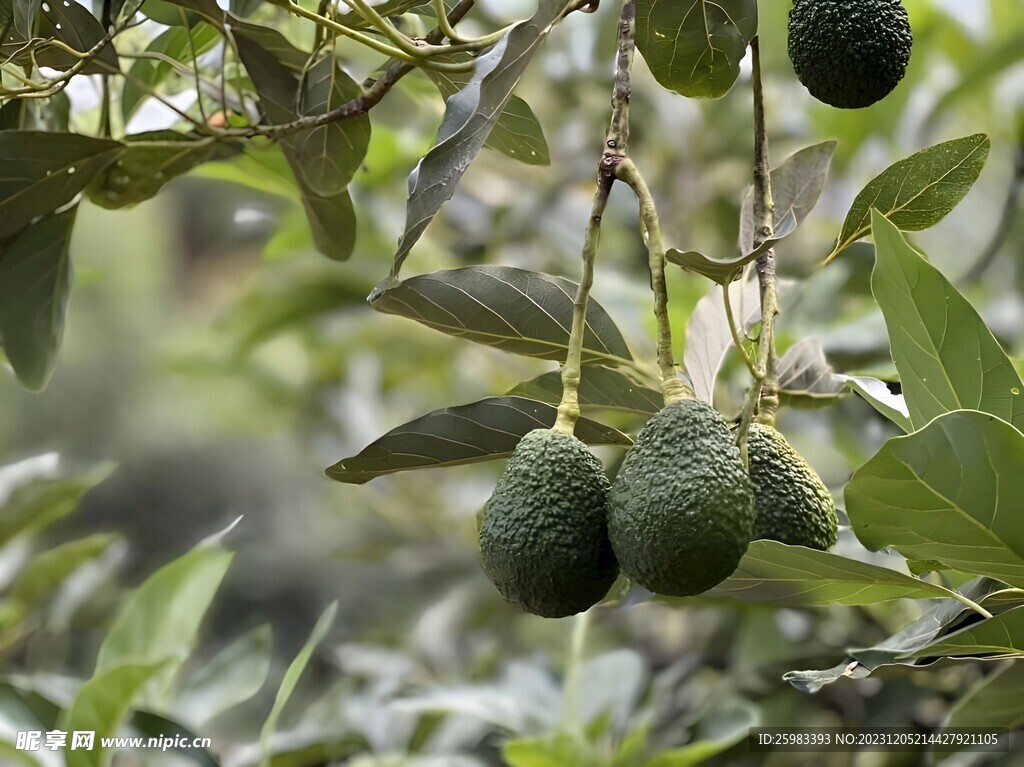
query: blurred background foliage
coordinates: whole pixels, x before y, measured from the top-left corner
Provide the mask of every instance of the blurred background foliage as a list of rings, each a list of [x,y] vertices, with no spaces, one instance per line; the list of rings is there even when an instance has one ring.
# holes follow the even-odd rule
[[[573,765],[920,764],[923,754],[747,754],[742,740],[748,725],[939,723],[990,664],[944,664],[923,670],[898,667],[807,695],[780,681],[784,670],[833,666],[850,646],[869,646],[917,616],[927,605],[900,601],[862,608],[782,609],[701,601],[670,607],[631,591],[617,607],[597,609],[583,655],[571,663],[573,621],[533,618],[502,602],[476,564],[475,516],[495,483],[500,463],[388,476],[359,487],[332,483],[322,470],[392,428],[430,410],[499,393],[554,367],[441,336],[402,318],[375,314],[363,299],[387,270],[404,217],[405,178],[433,139],[444,105],[425,76],[414,73],[376,110],[370,151],[351,188],[361,222],[354,258],[335,264],[316,254],[294,190],[277,172],[282,160],[273,148],[202,168],[135,209],[113,213],[83,202],[72,244],[76,272],[62,363],[45,393],[27,394],[7,371],[0,373],[0,464],[57,452],[63,472],[117,465],[71,516],[5,544],[0,563],[7,574],[54,546],[101,532],[88,566],[53,597],[33,603],[31,627],[0,648],[6,672],[47,685],[91,674],[93,657],[121,592],[242,515],[226,541],[236,557],[203,627],[190,670],[246,635],[248,659],[272,658],[267,683],[239,708],[199,722],[225,764],[247,764],[281,678],[324,606],[337,599],[337,616],[282,718],[274,764],[435,765]],[[781,345],[817,336],[836,370],[893,378],[883,320],[868,291],[872,246],[861,242],[824,270],[819,268],[855,192],[891,162],[936,142],[980,131],[992,136],[992,158],[957,212],[914,239],[974,303],[1012,356],[1024,357],[1024,217],[1013,191],[1024,177],[1024,8],[1018,0],[906,0],[916,42],[906,78],[893,95],[865,111],[839,111],[813,101],[793,76],[785,50],[786,2],[762,3],[761,32],[772,155],[776,163],[801,146],[832,138],[839,142],[829,182],[814,214],[777,252],[783,276],[792,279],[780,321]],[[480,157],[409,260],[407,274],[478,263],[511,265],[574,278],[606,119],[617,6],[606,1],[594,15],[575,15],[557,29],[518,91],[540,118],[552,153],[550,167],[525,166],[491,150]],[[747,67],[732,92],[718,101],[690,101],[661,90],[638,58],[634,79],[632,154],[656,195],[668,244],[723,257],[734,252],[740,203],[751,174],[751,103]],[[594,293],[644,359],[653,357],[653,324],[634,200],[617,187],[606,215]],[[779,426],[835,490],[896,430],[852,395],[827,408],[782,410]],[[673,267],[669,285],[677,340],[708,282]],[[733,358],[715,396],[722,412],[735,413],[746,378]],[[96,96],[87,77],[70,94],[74,122],[94,122]],[[530,2],[480,3],[495,25],[528,13]],[[355,49],[347,66],[359,81],[378,61]],[[156,104],[139,110],[139,130],[167,124]],[[119,757],[124,765],[180,761],[141,751]],[[865,557],[845,530],[837,551]],[[35,472],[57,472],[52,455],[30,464]],[[964,759],[960,763],[1012,763],[1012,756]],[[611,465],[622,453],[601,450]],[[619,413],[622,428],[639,425]]]

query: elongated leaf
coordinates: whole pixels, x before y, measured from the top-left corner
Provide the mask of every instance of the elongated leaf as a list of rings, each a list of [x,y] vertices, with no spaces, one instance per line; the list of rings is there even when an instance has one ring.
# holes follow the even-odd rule
[[[663,87],[688,97],[701,98],[719,98],[729,91],[739,74],[740,63],[750,42],[757,31],[757,0],[636,0],[636,44],[654,76]]]
[[[100,767],[107,763],[107,748],[102,745],[102,739],[114,737],[144,685],[164,670],[168,662],[161,661],[152,663],[127,663],[118,665],[96,674],[79,689],[72,706],[66,713],[61,722],[61,729],[69,734],[69,745],[65,753],[66,767]],[[70,749],[70,734],[76,732],[95,732],[93,749]]]
[[[471,404],[437,410],[392,430],[353,457],[345,459],[328,468],[327,476],[341,482],[361,484],[379,476],[406,470],[460,465],[504,458],[510,455],[521,438],[531,430],[554,426],[558,408],[549,404],[514,396],[488,398]],[[630,438],[616,430],[586,418],[580,418],[576,425],[576,436],[586,444],[629,446]]]
[[[290,141],[294,149],[296,166],[300,169],[305,186],[317,195],[327,197],[343,192],[365,157],[371,132],[369,116],[364,114],[358,117],[338,121],[296,134]],[[362,89],[337,63],[332,56],[320,60],[309,69],[302,80],[299,93],[299,116],[306,117],[320,116],[361,95]]]
[[[939,415],[956,409],[976,409],[994,414],[1020,428],[1024,427],[1024,386],[1012,363],[975,310],[938,270],[908,244],[896,227],[876,211],[872,216],[876,246],[876,265],[872,275],[872,291],[883,312],[888,327],[893,358],[900,375],[904,395],[914,427],[920,428]]]
[[[915,651],[911,657],[919,658],[938,657],[971,657],[1004,656],[1024,657],[1024,607],[1018,607],[947,635],[937,641]]]
[[[378,311],[406,317],[447,334],[513,353],[543,359],[563,361],[567,353],[576,283],[566,279],[509,267],[491,266],[471,266],[417,276],[376,289],[369,297],[370,305]],[[582,361],[618,365],[632,362],[632,356],[620,332],[606,311],[592,299],[588,305]]]
[[[746,330],[750,328],[760,320],[759,290],[756,280],[734,281],[726,287],[722,285],[715,285],[697,304],[687,323],[684,363],[696,396],[703,401],[712,404],[716,379],[727,354],[734,344],[727,322],[722,290],[728,289],[736,324]]]
[[[209,24],[200,21],[194,27],[174,26],[154,38],[147,47],[147,51],[180,62],[187,62],[191,67],[193,52],[197,56],[211,49],[220,39],[220,30]],[[174,70],[169,62],[150,58],[139,58],[134,61],[126,76],[121,98],[122,119],[127,123],[149,94],[149,90],[158,88]],[[176,7],[174,13],[181,13]]]
[[[147,738],[163,738],[163,743],[167,744],[165,749],[201,767],[221,767],[215,758],[205,749],[191,744],[199,741],[200,736],[180,723],[159,714],[149,711],[138,711],[132,716],[131,723],[133,728]]]
[[[754,249],[738,257],[730,259],[714,259],[696,251],[681,252],[675,249],[669,249],[666,254],[667,260],[684,268],[702,275],[722,285],[738,280],[744,267],[772,248],[780,241],[793,232],[798,224],[794,210],[789,210],[779,223],[773,236]]]
[[[1024,687],[1024,663],[1012,661],[987,676],[958,701],[952,709],[945,723],[949,727],[982,727],[1015,729],[1024,725],[1024,706],[1021,702],[1021,691]],[[936,753],[950,753],[953,749],[936,745]]]
[[[63,337],[67,304],[71,282],[70,241],[77,205],[62,212],[44,217],[23,230],[9,245],[0,248],[0,333],[5,353],[19,380],[26,388],[38,391],[45,387],[56,367]]]
[[[850,245],[871,231],[871,210],[876,209],[903,231],[918,231],[929,228],[943,219],[966,195],[981,172],[989,153],[990,141],[985,134],[976,134],[930,147],[892,165],[869,183],[857,196],[846,218],[834,250],[826,259],[826,263]]]
[[[337,611],[337,602],[332,602],[325,610],[316,623],[308,639],[288,668],[276,695],[272,709],[264,723],[260,733],[261,767],[269,767],[270,763],[269,743],[281,714],[311,658],[313,653],[332,627]]]
[[[74,511],[85,494],[109,477],[113,470],[112,465],[104,464],[90,471],[66,477],[38,477],[16,487],[0,508],[0,547],[19,535],[30,537],[37,534]]]
[[[170,661],[165,674],[153,684],[147,694],[147,700],[158,701],[170,682],[170,675],[187,657],[192,648],[201,622],[234,556],[217,541],[205,541],[151,575],[127,600],[100,647],[97,660],[97,674],[102,674],[125,663],[148,663]]]
[[[1005,422],[990,415],[974,411],[957,411],[938,417],[921,431],[889,440],[878,453],[854,474],[845,491],[847,512],[858,537],[869,548],[893,547],[909,559],[938,561],[950,569],[995,578],[1017,587],[1024,587],[1024,517],[1016,513],[1024,488],[1024,435]]]
[[[529,105],[522,99],[513,95],[506,104],[484,146],[493,149],[529,165],[550,165],[549,149],[541,125]],[[469,82],[470,76],[429,70],[424,70],[437,87],[446,100],[462,89]]]
[[[85,563],[101,555],[111,543],[118,539],[117,534],[95,534],[90,536],[63,544],[35,556],[18,574],[10,586],[9,598],[17,603],[21,609],[29,609],[49,594]]]
[[[0,242],[4,241],[29,224],[33,218],[47,214],[68,203],[87,186],[94,176],[118,157],[124,150],[122,143],[74,134],[30,131],[0,131]]]
[[[407,256],[440,208],[453,194],[462,176],[483,147],[525,70],[540,48],[553,24],[565,7],[565,0],[539,0],[537,11],[531,19],[518,24],[492,49],[475,60],[473,76],[469,83],[447,101],[445,117],[440,128],[437,142],[424,157],[410,175],[405,228],[395,255],[391,276],[396,279]]]
[[[585,365],[582,369],[580,385],[578,390],[579,404],[585,408],[622,410],[652,416],[663,407],[663,395],[653,387],[658,384],[652,382],[642,383],[627,373],[599,365]],[[556,405],[560,402],[562,393],[561,373],[554,371],[520,384],[510,391],[507,396],[523,397]]]
[[[778,232],[791,215],[797,226],[803,221],[815,206],[826,181],[837,141],[826,141],[797,151],[770,172],[771,188],[774,206],[773,214],[774,226]],[[740,235],[740,249],[745,253],[754,250],[754,230],[753,191],[750,187],[744,199],[741,212]]]
[[[43,4],[38,25],[37,36],[59,40],[74,50],[84,54],[101,42],[105,36],[105,31],[96,17],[84,6],[73,0],[58,0]],[[55,46],[45,46],[34,56],[39,64],[63,71],[75,66],[79,58]],[[96,59],[81,70],[84,74],[105,74],[116,73],[119,69],[119,61],[114,47],[108,44],[97,54]]]
[[[216,141],[194,134],[182,134],[172,130],[161,130],[125,136],[127,149],[120,159],[94,179],[88,190],[90,200],[101,207],[117,209],[131,206],[152,198],[167,182],[192,170],[205,162],[228,159],[240,153],[240,148],[234,145]]]
[[[817,606],[834,604],[849,605],[863,605],[903,598],[921,599],[947,596],[951,593],[944,588],[899,572],[805,547],[792,546],[769,540],[752,541],[733,576],[705,594],[709,596],[728,596],[750,601],[767,601],[775,604]]]

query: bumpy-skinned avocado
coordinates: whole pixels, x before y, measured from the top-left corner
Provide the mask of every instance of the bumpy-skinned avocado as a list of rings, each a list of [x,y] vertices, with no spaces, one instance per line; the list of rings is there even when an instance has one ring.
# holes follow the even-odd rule
[[[789,15],[788,40],[789,55],[798,78],[815,98],[838,108],[863,108],[880,100],[890,93],[903,77],[911,55],[912,35],[906,11],[899,0],[795,0]]]
[[[607,502],[609,482],[603,468],[584,443],[574,437],[542,428],[526,434],[516,447],[482,515],[479,532],[482,568],[503,596],[532,613],[551,618],[568,616],[588,609],[604,597],[618,576],[618,567],[607,536]]]
[[[609,504],[609,536],[623,572],[646,589],[665,595],[686,596],[702,593],[731,575],[746,550],[752,532],[755,515],[753,489],[734,440],[721,416],[710,406],[698,400],[689,399],[666,406],[646,424],[626,458],[612,487]]]
[[[755,488],[756,512],[753,539],[769,539],[792,545],[800,545],[825,551],[837,542],[837,517],[835,505],[831,495],[819,476],[800,454],[796,452],[781,433],[774,427],[755,423],[751,426],[748,438],[748,457],[750,476]]]

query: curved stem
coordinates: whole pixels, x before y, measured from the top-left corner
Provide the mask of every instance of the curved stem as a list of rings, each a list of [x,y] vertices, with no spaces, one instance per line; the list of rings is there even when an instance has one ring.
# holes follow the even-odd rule
[[[739,353],[749,371],[754,378],[759,377],[759,372],[743,344],[740,337],[731,302],[730,289],[730,285],[726,284],[721,286],[723,293],[723,303],[728,325],[735,347]],[[740,322],[743,321],[741,316]]]
[[[964,595],[952,589],[950,592],[951,597],[987,619],[993,618],[993,614],[980,605]]]

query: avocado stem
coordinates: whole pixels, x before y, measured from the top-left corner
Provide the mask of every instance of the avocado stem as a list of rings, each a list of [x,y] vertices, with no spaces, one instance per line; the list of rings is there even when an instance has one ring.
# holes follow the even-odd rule
[[[620,14],[618,30],[616,68],[611,102],[612,113],[598,167],[596,187],[582,249],[582,272],[573,306],[573,314],[566,359],[561,371],[562,395],[553,430],[572,435],[580,413],[578,390],[582,373],[582,357],[589,293],[593,283],[594,264],[599,243],[601,222],[616,175],[616,170],[626,156],[629,132],[629,104],[631,92],[631,70],[635,49],[635,0],[624,0]]]

